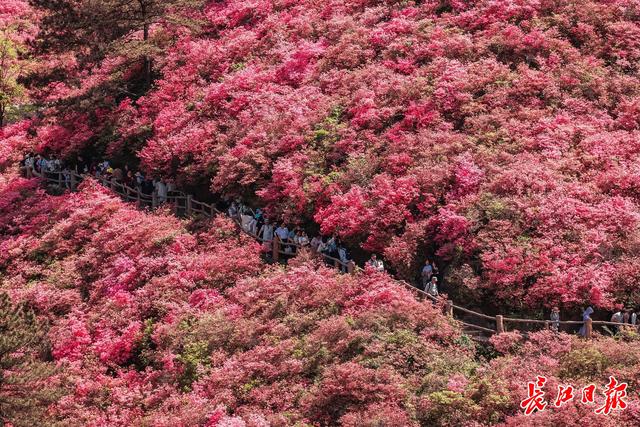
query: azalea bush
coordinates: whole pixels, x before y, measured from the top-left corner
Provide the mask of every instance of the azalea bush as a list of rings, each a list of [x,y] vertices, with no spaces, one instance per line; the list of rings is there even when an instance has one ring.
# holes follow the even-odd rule
[[[41,150],[52,150],[71,158],[81,151],[138,159],[148,171],[176,178],[179,183],[205,185],[220,195],[245,197],[267,207],[268,213],[296,223],[316,221],[324,234],[335,233],[352,245],[384,254],[389,266],[405,278],[414,278],[426,256],[435,257],[447,276],[465,268],[465,280],[451,280],[452,287],[523,310],[555,305],[571,308],[587,303],[608,309],[616,302],[637,304],[637,250],[638,200],[637,187],[639,87],[637,63],[638,6],[630,0],[509,2],[500,0],[466,1],[340,1],[226,0],[196,3],[172,11],[187,18],[160,20],[150,28],[146,48],[129,54],[101,46],[96,58],[50,40],[30,78],[33,97],[47,103],[42,115],[29,126]],[[155,82],[148,90],[137,90],[141,64],[128,56],[143,54],[153,62]],[[72,30],[50,18],[41,24],[43,34],[74,34]],[[120,39],[128,46],[141,34],[133,31]],[[99,25],[95,36],[118,37]]]
[[[287,270],[261,265],[258,244],[238,232],[230,221],[218,217],[205,226],[178,221],[167,212],[146,214],[122,203],[92,181],[84,182],[78,193],[59,196],[46,195],[36,181],[6,175],[1,187],[0,232],[2,290],[16,301],[27,303],[42,320],[50,323],[51,356],[64,368],[70,385],[66,395],[50,409],[52,419],[79,424],[132,425],[150,420],[159,425],[226,425],[229,413],[251,425],[287,425],[294,422],[351,423],[374,412],[380,421],[403,420],[415,423],[409,401],[418,398],[424,374],[437,370],[438,360],[461,356],[460,366],[473,362],[473,346],[460,347],[460,329],[431,304],[423,302],[381,273],[360,277],[342,275],[303,259]]]
[[[587,342],[577,337],[549,332],[530,333],[526,339],[516,331],[495,336],[483,352],[462,332],[458,323],[442,314],[441,307],[420,299],[386,274],[370,270],[357,275],[342,275],[304,254],[291,261],[289,267],[263,265],[258,244],[238,231],[228,219],[179,220],[166,211],[144,212],[122,202],[92,180],[86,180],[76,194],[48,195],[37,180],[26,180],[8,171],[0,179],[0,287],[15,304],[25,304],[47,329],[46,335],[60,396],[46,408],[47,423],[70,425],[201,425],[205,426],[366,425],[531,425],[562,424],[585,418],[604,425],[639,422],[638,401],[633,391],[640,383],[640,354],[637,334],[625,332],[618,341],[606,337]],[[610,375],[629,384],[628,408],[607,417],[594,414],[593,409],[574,402],[525,418],[519,406],[536,374],[548,377],[546,400],[555,399],[557,384],[597,384],[601,393]]]

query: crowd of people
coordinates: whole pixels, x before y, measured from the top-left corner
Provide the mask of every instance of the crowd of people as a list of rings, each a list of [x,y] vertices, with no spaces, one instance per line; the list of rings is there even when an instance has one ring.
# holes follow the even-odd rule
[[[616,334],[626,330],[633,330],[640,333],[639,313],[630,308],[624,308],[616,311],[610,318],[610,322],[615,324],[610,332]],[[556,332],[559,332],[560,326],[560,309],[556,306],[554,306],[551,311],[549,317],[551,329]],[[585,308],[582,314],[582,318],[583,324],[578,331],[578,334],[584,337],[587,336],[587,329],[586,322],[591,319],[591,315],[595,312],[591,306]]]
[[[285,255],[294,256],[302,248],[308,248],[314,252],[323,255],[329,264],[338,260],[341,271],[346,272],[353,260],[347,247],[337,236],[323,236],[317,235],[311,238],[303,228],[276,222],[267,218],[263,210],[259,208],[254,210],[243,203],[239,198],[228,203],[227,214],[232,218],[238,221],[244,230],[262,239],[264,253],[272,253],[274,239],[277,238]],[[80,174],[89,174],[104,181],[120,183],[138,191],[142,194],[150,197],[155,196],[158,206],[166,202],[169,194],[176,191],[175,183],[171,180],[165,180],[157,176],[146,175],[140,170],[135,171],[128,166],[113,166],[109,160],[85,160],[82,156],[78,156],[73,166],[53,156],[47,158],[39,154],[28,153],[22,162],[22,166],[33,169],[37,172],[62,172],[63,184],[66,188],[71,189],[71,171]],[[417,287],[434,297],[438,297],[438,267],[428,259],[421,273],[421,280]],[[377,271],[385,271],[384,262],[373,253],[366,265]]]
[[[20,164],[25,167],[33,169],[38,173],[54,173],[59,172],[63,178],[63,186],[68,189],[72,187],[71,176],[72,171],[78,174],[89,174],[107,182],[123,184],[151,198],[156,198],[158,206],[165,203],[170,193],[176,192],[176,184],[171,180],[165,180],[157,176],[146,175],[140,170],[134,172],[127,164],[122,167],[112,167],[110,160],[86,161],[82,156],[78,156],[76,162],[71,165],[54,156],[47,158],[39,154],[28,153]]]
[[[33,170],[40,174],[45,173],[62,172],[63,181],[62,183],[65,188],[70,189],[71,187],[71,170],[65,162],[55,156],[51,156],[51,158],[47,158],[39,154],[30,153],[25,156],[21,163],[21,166],[25,167],[29,170]]]
[[[616,333],[620,332],[625,329],[632,328],[638,329],[638,313],[632,309],[627,307],[628,308],[621,309],[615,312],[611,317],[610,321],[619,324],[614,327]]]
[[[348,264],[353,261],[346,245],[336,236],[322,236],[318,235],[310,238],[305,230],[300,227],[293,227],[283,223],[274,222],[265,216],[264,211],[259,208],[254,210],[242,203],[239,198],[231,202],[227,210],[228,215],[237,220],[244,230],[258,237],[263,243],[263,251],[271,254],[273,241],[277,238],[283,249],[284,255],[295,255],[299,249],[308,248],[314,252],[325,256],[329,263],[339,259],[340,268],[343,272],[347,272]],[[438,282],[439,269],[435,263],[428,259],[421,271],[421,277],[417,287],[434,298],[439,295]],[[376,271],[385,272],[384,262],[376,254],[372,254],[366,265]]]
[[[299,250],[307,249],[324,256],[327,263],[333,265],[337,259],[341,272],[347,272],[349,264],[354,263],[346,245],[336,236],[323,236],[317,235],[311,238],[303,228],[272,220],[267,217],[263,209],[259,208],[253,210],[238,198],[227,204],[227,213],[232,219],[236,220],[245,231],[261,239],[264,253],[271,254],[276,240],[285,256],[295,256]],[[158,205],[165,203],[169,195],[177,190],[173,180],[165,180],[157,176],[148,175],[139,170],[134,171],[127,165],[120,167],[114,167],[109,160],[87,161],[81,156],[77,156],[77,161],[72,165],[53,155],[48,158],[39,154],[28,153],[20,164],[28,170],[32,169],[39,173],[61,173],[63,186],[71,190],[71,173],[90,174],[104,181],[123,184],[143,194],[154,198]],[[438,278],[439,270],[435,262],[428,258],[421,269],[417,287],[434,298],[439,296]],[[631,328],[640,331],[637,313],[629,308],[615,312],[611,317],[611,322],[618,324],[614,327],[615,333]],[[384,261],[373,253],[365,265],[374,270],[381,272],[385,271]],[[551,329],[557,332],[560,327],[560,309],[554,306],[549,317]],[[582,320],[586,322],[594,311],[591,306],[584,310]],[[584,324],[578,333],[585,336],[587,331]]]
[[[263,242],[263,251],[269,255],[272,251],[276,239],[285,255],[294,256],[299,250],[307,248],[314,252],[325,256],[328,263],[338,260],[341,271],[347,272],[348,266],[352,259],[346,246],[335,236],[315,236],[311,239],[303,228],[298,226],[291,226],[283,222],[278,223],[266,217],[263,210],[259,208],[254,210],[237,199],[231,202],[227,210],[228,215],[232,218],[236,219],[244,230],[258,237]]]

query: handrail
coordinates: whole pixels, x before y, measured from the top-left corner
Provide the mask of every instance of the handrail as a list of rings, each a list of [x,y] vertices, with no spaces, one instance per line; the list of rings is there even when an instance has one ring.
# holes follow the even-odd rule
[[[504,322],[540,325],[547,327],[553,324],[562,325],[587,325],[587,337],[591,337],[591,329],[593,325],[612,326],[617,327],[629,324],[606,321],[594,321],[590,319],[586,321],[558,321],[534,319],[526,319],[487,315],[454,304],[449,299],[445,304],[449,315],[453,316],[455,310],[496,323],[496,329],[493,329],[459,320],[462,325],[471,328],[492,334],[505,331]],[[133,188],[119,181],[98,176],[92,176],[103,186],[108,188],[128,201],[133,197],[140,202],[149,203],[156,208],[157,196],[145,194],[137,188]],[[163,201],[174,200],[174,207],[178,210],[178,200],[187,200],[184,208],[188,214],[195,212],[211,217],[215,214],[225,215],[213,205],[195,200],[192,196],[177,190],[172,190]],[[70,185],[75,191],[75,183],[84,180],[87,175],[79,174],[74,171],[37,171],[33,168],[25,168],[27,177],[35,176],[48,182],[69,184],[63,174],[68,173],[71,181]],[[316,254],[327,260],[332,261],[336,267],[340,266],[348,270],[351,264],[351,272],[358,274],[365,270],[361,267],[356,265],[351,261],[346,263],[337,258],[316,251]],[[307,247],[291,242],[284,242],[275,234],[272,242],[277,243],[274,252],[286,256],[293,255],[279,248],[290,246],[296,248],[296,253]],[[434,302],[443,301],[442,297],[436,297],[418,288],[403,280],[392,278],[396,283],[401,284],[421,296],[426,297]],[[258,241],[265,242],[257,233],[253,233],[243,227],[241,218],[230,216],[236,225],[246,234]],[[47,175],[56,174],[55,178]]]
[[[482,318],[493,321],[497,320],[495,316],[490,316],[482,313],[476,312],[466,308],[455,305],[452,305],[452,308],[459,311]]]
[[[481,326],[460,321],[460,323],[464,326],[474,329],[477,329],[482,331],[491,333],[492,334],[496,332],[495,330],[487,328]]]

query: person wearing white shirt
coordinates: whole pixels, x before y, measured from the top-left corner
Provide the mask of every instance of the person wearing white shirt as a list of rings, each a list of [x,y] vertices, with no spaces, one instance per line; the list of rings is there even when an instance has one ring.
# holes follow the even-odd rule
[[[298,239],[298,245],[302,246],[300,247],[305,247],[309,245],[309,239],[305,231],[302,231]]]
[[[168,192],[167,185],[161,180],[156,180],[155,182],[154,189],[155,189],[159,204],[163,204],[167,200]]]
[[[433,297],[438,297],[439,293],[438,290],[437,277],[433,276],[431,279],[431,281],[428,286],[427,293]]]
[[[282,224],[276,229],[275,233],[280,239],[283,242],[287,240],[289,236],[289,231],[287,227]]]
[[[265,222],[259,231],[258,234],[264,241],[269,242],[273,241],[274,235],[274,228],[272,224],[270,223],[268,219],[265,219]]]
[[[314,236],[311,240],[310,245],[312,250],[316,252],[318,251],[319,245],[320,245],[322,241],[320,237],[318,236]]]
[[[623,321],[623,315],[621,311],[617,311],[619,312],[614,313],[611,318],[610,320],[611,322],[620,323],[620,325]],[[615,325],[616,333],[620,331],[620,326],[616,326]]]
[[[318,243],[317,250],[317,252],[321,254],[325,252],[327,248],[328,247],[324,237],[321,237]]]
[[[377,271],[382,272],[384,271],[384,265],[382,260],[377,259],[377,255],[373,253],[368,263],[371,267]]]

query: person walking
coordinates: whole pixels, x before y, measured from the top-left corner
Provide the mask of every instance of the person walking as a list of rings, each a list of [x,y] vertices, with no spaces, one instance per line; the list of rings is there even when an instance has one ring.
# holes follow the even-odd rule
[[[31,178],[35,163],[35,158],[34,154],[30,152],[26,157],[24,160],[24,164],[26,175],[27,178]]]
[[[288,240],[289,236],[289,230],[282,222],[275,231],[276,234],[280,240],[280,241],[284,243]]]
[[[583,311],[582,318],[583,324],[581,328],[579,330],[579,335],[586,337],[587,332],[586,329],[586,324],[587,320],[591,319],[590,317],[593,312],[594,312],[593,308],[589,306]]]
[[[262,209],[258,208],[257,208],[254,213],[253,217],[249,225],[249,232],[254,235],[257,235],[258,229],[259,231],[261,227],[264,220],[263,218],[263,214]]]
[[[274,227],[267,218],[265,221],[263,225],[258,232],[258,236],[262,238],[263,242],[268,243],[270,247],[270,245],[274,238]]]
[[[348,252],[345,246],[341,244],[340,244],[337,251],[340,262],[341,270],[342,274],[347,272],[347,267],[349,260]]]
[[[428,259],[427,259],[422,269],[421,273],[422,289],[423,291],[427,291],[427,288],[430,282],[433,275],[433,266],[430,260]]]
[[[551,328],[554,332],[558,332],[559,331],[559,327],[560,315],[559,308],[556,306],[554,306],[551,312],[550,316],[551,324]]]
[[[439,294],[438,289],[438,279],[434,275],[428,285],[428,289],[426,291],[429,295],[435,298],[437,298]]]
[[[311,249],[315,252],[318,252],[320,244],[322,243],[322,239],[321,237],[316,235],[311,240],[310,245]]]
[[[143,174],[139,171],[137,171],[134,175],[135,185],[136,189],[140,192],[142,191],[142,187],[145,180],[145,178]]]
[[[78,155],[77,158],[75,168],[75,172],[79,174],[85,174],[89,172],[89,168],[88,164],[84,159],[83,155]]]
[[[156,180],[155,181],[154,186],[159,206],[167,201],[168,194],[167,187],[163,180],[159,179],[158,179]]]
[[[69,169],[68,168],[64,168],[62,171],[62,175],[64,182],[64,187],[67,189],[71,190],[71,173]]]
[[[382,260],[378,259],[376,254],[372,254],[372,255],[368,263],[373,269],[377,271],[382,272],[384,271],[384,265]]]
[[[124,179],[123,184],[131,188],[135,188],[135,179],[132,171],[128,171]]]
[[[615,328],[615,332],[616,334],[620,332],[621,328],[621,324],[623,323],[623,313],[620,311],[616,311],[611,317],[610,321],[619,324],[614,327]]]
[[[122,169],[118,167],[117,167],[113,169],[112,175],[112,179],[116,181],[117,182],[122,182],[124,178],[124,173]]]
[[[337,258],[338,256],[337,249],[338,251],[337,241],[336,236],[332,235],[327,242],[325,249],[323,253],[328,256],[333,258]]]
[[[141,190],[141,192],[146,198],[145,204],[148,206],[152,205],[152,201],[150,202],[147,200],[152,199],[152,195],[154,191],[154,184],[152,180],[148,178],[145,178],[142,183]]]
[[[235,201],[232,201],[228,209],[228,216],[233,219],[236,220],[238,215],[238,207]]]
[[[301,247],[305,247],[309,246],[310,242],[307,234],[303,229],[298,239],[298,245]]]

